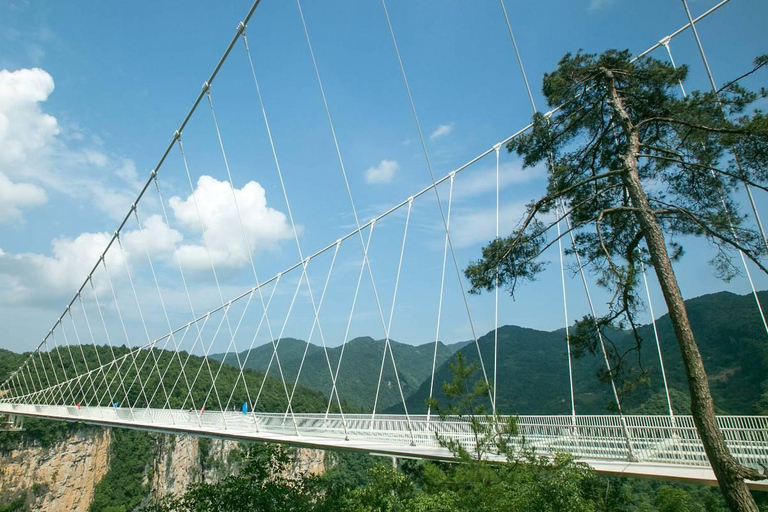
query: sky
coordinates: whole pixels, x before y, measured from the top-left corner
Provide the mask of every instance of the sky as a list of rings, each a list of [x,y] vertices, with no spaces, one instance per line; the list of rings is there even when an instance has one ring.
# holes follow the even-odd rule
[[[455,342],[486,334],[494,325],[494,294],[464,297],[457,274],[495,234],[495,158],[493,153],[456,175],[451,196],[448,180],[437,188],[445,212],[452,195],[450,228],[456,261],[448,252],[440,324],[437,320],[443,264],[445,230],[434,192],[406,201],[432,183],[380,1],[304,0],[302,7],[338,143],[338,155],[295,1],[263,0],[248,27],[247,35],[285,191],[284,195],[244,45],[237,43],[211,87],[212,110],[204,98],[182,133],[188,175],[179,148],[174,146],[158,172],[157,188],[151,185],[122,229],[121,245],[114,245],[88,285],[56,331],[59,340],[140,345],[153,340],[253,288],[256,277],[267,285],[164,342],[202,354],[262,344],[281,335],[336,345],[355,336],[389,337],[406,343]],[[0,4],[0,347],[21,351],[35,348],[56,322],[125,217],[250,6],[250,2],[55,2],[12,0]],[[498,1],[389,1],[388,7],[435,178],[447,175],[526,125],[532,115]],[[679,2],[603,0],[506,2],[537,106],[545,108],[539,82],[566,52],[626,48],[638,54],[687,22]],[[764,28],[768,5],[757,0],[734,0],[698,25],[716,81],[722,83],[751,69],[754,56],[768,52]],[[538,281],[500,298],[499,323],[551,330],[564,326],[558,254],[554,249],[544,257],[552,263]],[[516,157],[500,152],[500,234],[516,225],[526,203],[544,192],[543,169],[523,169]],[[721,290],[749,293],[744,276],[724,284],[706,264],[713,251],[703,242],[690,242],[688,255],[675,267],[686,298]],[[676,61],[691,66],[687,89],[707,89],[708,83],[689,30],[671,42]],[[361,224],[406,200],[405,206],[335,247],[334,242],[357,228],[338,156],[340,155]],[[566,282],[570,321],[588,312],[578,277],[570,273]],[[666,311],[651,274],[651,293],[656,317]],[[304,280],[302,267],[280,274],[330,244],[330,249],[309,262]],[[711,0],[690,0],[694,17],[716,4]],[[591,283],[599,314],[608,298]],[[363,245],[369,242],[370,269],[361,269]],[[768,280],[752,268],[757,287],[768,288]],[[765,71],[749,84],[765,85]],[[758,193],[758,204],[765,210],[767,199]],[[663,48],[652,55],[666,60]]]

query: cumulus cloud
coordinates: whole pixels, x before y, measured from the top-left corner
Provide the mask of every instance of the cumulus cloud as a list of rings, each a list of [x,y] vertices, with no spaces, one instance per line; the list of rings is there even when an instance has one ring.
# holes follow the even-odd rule
[[[0,223],[21,219],[21,209],[39,205],[45,203],[47,199],[45,191],[36,185],[24,183],[14,183],[0,171]]]
[[[172,254],[174,247],[183,241],[183,235],[178,231],[169,227],[164,221],[161,216],[154,214],[142,220],[142,230],[129,230],[121,236],[121,244],[132,260],[139,257],[145,258],[148,251],[152,257],[158,256],[164,258]]]
[[[51,256],[33,253],[8,254],[0,250],[0,303],[5,305],[46,304],[56,304],[74,294],[102,253],[112,235],[103,231],[96,233],[84,233],[74,238],[56,238],[51,243]],[[110,251],[107,260],[108,265],[122,266],[126,256],[120,250]]]
[[[399,165],[396,161],[384,159],[376,166],[368,168],[365,172],[365,179],[368,184],[375,184],[390,183],[393,179],[395,174],[399,169]]]
[[[448,135],[453,132],[454,127],[454,123],[447,124],[441,124],[432,132],[430,136],[430,140],[434,140]]]
[[[179,230],[170,228],[160,215],[154,214],[142,218],[142,229],[127,229],[122,232],[119,244],[113,244],[106,257],[112,279],[117,282],[125,278],[125,267],[146,268],[148,251],[154,263],[171,264],[175,246],[179,249],[176,255],[186,269],[208,269],[210,264],[208,254],[199,235],[199,222],[195,205],[195,198],[199,207],[206,240],[216,267],[239,267],[249,264],[248,253],[232,195],[232,189],[227,181],[219,181],[209,176],[200,176],[193,195],[186,198],[172,197],[169,203]],[[107,232],[81,233],[75,237],[60,237],[52,240],[50,254],[30,253],[10,253],[0,250],[0,305],[13,306],[58,306],[75,292],[98,260],[113,235]],[[251,181],[241,188],[234,190],[252,253],[276,249],[284,239],[293,238],[293,232],[284,213],[268,206],[264,189],[258,182]],[[108,282],[102,277],[95,280],[96,293],[108,293]]]
[[[112,237],[110,232],[87,232],[74,237],[59,237],[52,240],[50,255],[35,253],[8,253],[0,249],[0,305],[20,306],[25,305],[59,305],[74,294],[100,257]],[[142,220],[142,229],[124,230],[118,243],[113,244],[105,257],[111,278],[118,282],[125,276],[125,265],[146,265],[148,251],[153,259],[169,260],[174,246],[183,240],[183,235],[167,225],[159,215],[151,215]],[[104,278],[95,280],[96,293],[107,292],[108,283]]]
[[[36,187],[36,192],[27,186],[17,190],[24,196],[4,215],[19,219],[22,209],[38,205],[45,201],[48,192],[56,191],[81,201],[86,200],[97,209],[117,219],[124,215],[140,186],[135,174],[124,170],[133,166],[132,161],[106,150],[98,138],[88,136],[76,127],[62,127],[55,117],[43,111],[43,106],[56,87],[50,74],[39,68],[14,70],[0,70],[0,172],[15,184]]]
[[[45,190],[36,185],[11,180],[7,175],[21,169],[26,162],[28,156],[37,153],[49,143],[59,132],[58,124],[55,118],[42,112],[39,104],[47,99],[54,88],[53,80],[49,74],[38,68],[10,72],[6,70],[0,70],[0,222],[21,219],[22,209],[44,204],[47,199]]]
[[[15,71],[0,70],[0,164],[4,167],[22,164],[30,154],[46,146],[59,132],[58,122],[53,116],[43,113],[40,106],[54,90],[53,78],[41,68],[34,68]]]
[[[233,197],[233,190],[228,181],[219,181],[212,177],[203,175],[199,178],[194,193],[185,199],[175,196],[169,199],[169,204],[179,224],[188,232],[199,233],[201,221],[213,263],[218,266],[239,267],[248,263],[248,247],[253,253],[277,249],[281,241],[294,237],[285,214],[268,206],[264,188],[258,182],[250,181],[240,189],[233,189],[243,224],[242,229]],[[205,247],[202,242],[198,244],[185,243],[179,247],[178,257],[183,265],[193,268],[206,268],[211,264]],[[248,246],[242,232],[243,227],[248,239]]]

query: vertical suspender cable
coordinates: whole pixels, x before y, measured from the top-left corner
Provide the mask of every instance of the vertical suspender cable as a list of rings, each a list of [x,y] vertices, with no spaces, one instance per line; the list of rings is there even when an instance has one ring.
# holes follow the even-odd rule
[[[406,242],[413,202],[411,197],[408,203],[406,218],[396,276],[391,307],[387,327],[387,342],[390,342],[391,329],[396,303]],[[387,353],[386,348],[383,357],[376,392],[372,414],[372,420],[375,416],[378,402],[380,388],[383,375],[384,365]],[[404,406],[406,407],[399,374],[395,373],[395,378]],[[394,359],[390,343],[389,346],[389,355]],[[405,410],[407,416],[407,408]],[[370,425],[373,426],[373,421]]]
[[[622,408],[618,392],[613,375],[613,369],[610,362],[605,344],[603,335],[599,327],[595,308],[592,299],[586,277],[585,269],[582,263],[579,249],[575,239],[570,219],[566,214],[565,205],[560,201],[560,207],[562,210],[570,236],[571,242],[590,311],[595,323],[596,330],[605,364],[610,377],[611,387],[619,415],[622,429],[625,436],[628,450],[628,454],[630,459],[634,458],[633,450],[625,417]]]
[[[329,123],[340,168],[345,184],[348,196],[354,217],[361,248],[365,251],[366,245],[361,232],[359,219],[340,149],[327,100],[312,46],[311,41],[301,5],[301,0],[296,0],[296,2],[308,48],[319,87],[327,119]],[[364,263],[367,267],[376,304],[379,318],[385,333],[385,351],[390,348],[390,355],[392,355],[389,342],[389,337],[378,290],[369,259],[364,255]],[[408,423],[409,429],[411,428],[410,416],[408,414],[404,396],[402,401]],[[396,362],[392,356],[392,362],[396,376],[398,374]]]
[[[749,283],[766,333],[768,336],[768,322],[765,315],[744,253],[739,249],[738,251]],[[737,239],[737,234],[733,225],[730,219],[730,213],[722,191],[720,193],[721,203],[725,213],[728,217],[732,235]],[[668,41],[663,40],[662,44],[665,46],[672,65],[676,70],[676,65]],[[703,48],[699,46],[701,54],[707,70],[711,85],[714,87],[714,80],[711,74],[703,52]],[[762,225],[756,209],[753,202],[753,212],[760,228],[762,235]],[[751,200],[751,192],[746,181],[744,184]],[[692,23],[697,42],[700,42],[694,24]],[[716,178],[715,170],[710,170],[711,175]],[[688,96],[683,88],[683,97]],[[680,82],[681,87],[682,89],[682,82]],[[684,3],[687,9],[687,4]]]
[[[363,276],[365,272],[367,257],[368,259],[368,251],[372,238],[375,222],[371,222],[367,240],[363,248],[363,257],[361,261],[360,269],[351,307],[340,352],[339,359],[337,363],[327,408],[325,418],[327,419],[330,410],[334,395],[340,400],[339,396],[337,383],[344,354],[348,339],[352,321],[356,305]]]
[[[719,98],[719,92],[710,67],[700,38],[689,8],[687,0],[681,0],[692,30],[693,35],[699,52],[709,81],[714,94]],[[768,239],[766,236],[760,216],[749,185],[745,180],[744,184],[750,203],[757,224],[766,250],[768,250]],[[733,153],[738,167],[741,168],[738,154]]]
[[[286,206],[299,257],[306,268],[308,261],[304,258],[295,223],[280,163],[266,110],[249,45],[245,28],[242,33],[242,38],[249,64],[253,81],[272,154]],[[320,306],[316,304],[309,277],[304,268],[308,293],[315,317],[312,330],[317,326],[320,335],[324,353],[327,363],[330,376],[333,381],[334,377],[321,325],[319,319],[319,312]],[[337,404],[342,418],[342,422],[346,431],[346,422],[344,418],[341,402],[337,399]],[[288,408],[291,409],[293,390],[288,402]],[[304,365],[305,349],[300,367]],[[298,384],[299,371],[296,384]],[[330,271],[327,279],[330,279]]]
[[[644,264],[641,263],[642,267],[642,274],[646,292],[650,315],[652,320],[652,325],[659,358],[662,377],[668,408],[670,418],[674,425],[674,414],[666,375],[665,368],[656,321],[646,272]]]
[[[430,399],[434,398],[433,394],[436,365],[436,360],[440,331],[444,293],[445,275],[448,246],[448,233],[445,234],[444,251],[442,264],[440,288],[438,303],[438,307],[436,331],[432,365],[430,382],[429,395]],[[450,183],[446,223],[448,231],[450,230],[450,225],[452,202],[455,173],[450,174]],[[427,423],[428,427],[431,417],[431,401],[427,412]]]
[[[574,426],[576,423],[575,400],[572,360],[570,345],[570,333],[567,302],[566,281],[565,277],[564,258],[561,236],[560,218],[559,217],[557,222],[558,242],[558,249],[559,257],[565,326],[568,364],[570,397],[571,407],[571,421]],[[524,66],[520,51],[516,41],[509,17],[506,9],[504,0],[500,0],[501,9],[523,80],[527,95],[534,115],[538,112],[533,96],[531,87]],[[565,215],[565,209],[563,205],[563,215]],[[552,158],[551,154],[549,158],[551,163]],[[497,179],[497,189],[498,187],[498,177]]]
[[[571,355],[570,332],[567,302],[566,284],[564,262],[564,256],[562,244],[561,223],[561,219],[558,219],[557,224],[558,246],[558,251],[560,264],[561,284],[563,299],[563,303],[567,351],[569,378],[571,413],[571,421],[574,426],[576,423],[575,400],[574,390],[572,362]]]
[[[411,109],[430,177],[443,226],[448,240],[448,244],[455,269],[458,283],[468,319],[469,324],[475,344],[484,380],[488,389],[489,400],[493,403],[493,396],[475,328],[464,287],[463,278],[447,226],[447,221],[438,190],[429,154],[409,84],[386,4],[386,0],[382,0],[382,5],[403,80]]]
[[[499,269],[497,264],[494,277],[494,356],[493,379],[493,391],[492,412],[495,417],[497,413],[497,406],[498,346],[499,316]],[[498,144],[494,147],[496,160],[495,179],[496,180],[495,187],[495,240],[499,241],[499,208],[500,204],[499,195],[499,186],[500,182],[499,175],[500,148],[502,144]]]

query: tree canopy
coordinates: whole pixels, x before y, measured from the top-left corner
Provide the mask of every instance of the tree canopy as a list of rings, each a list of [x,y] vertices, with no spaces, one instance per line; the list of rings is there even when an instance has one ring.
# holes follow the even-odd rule
[[[528,206],[524,219],[508,237],[494,240],[483,249],[482,258],[464,270],[474,293],[505,285],[513,294],[518,283],[535,279],[546,265],[539,257],[563,236],[572,236],[572,252],[597,276],[597,282],[611,293],[607,314],[599,318],[585,317],[576,324],[571,340],[574,354],[603,349],[608,328],[629,328],[635,333],[636,349],[642,344],[635,315],[642,305],[638,297],[639,281],[645,266],[654,268],[682,355],[691,394],[691,413],[723,494],[732,510],[758,510],[743,480],[767,477],[741,465],[730,454],[718,425],[706,373],[672,264],[683,256],[683,237],[704,237],[717,251],[711,262],[718,276],[727,280],[740,272],[732,260],[736,249],[764,272],[768,272],[762,262],[768,243],[746,220],[732,194],[741,185],[766,191],[768,155],[768,123],[764,114],[753,105],[760,95],[742,88],[737,78],[718,91],[680,95],[677,90],[687,75],[687,67],[675,67],[650,57],[633,59],[628,51],[609,50],[600,55],[579,52],[565,55],[554,72],[544,75],[543,92],[553,110],[547,115],[535,114],[531,131],[511,141],[506,148],[522,157],[526,167],[545,162],[548,169],[546,194]],[[624,356],[613,347],[605,373],[614,382],[621,372]],[[551,238],[548,231],[565,218],[566,232]],[[753,72],[768,62],[765,57],[757,58]]]

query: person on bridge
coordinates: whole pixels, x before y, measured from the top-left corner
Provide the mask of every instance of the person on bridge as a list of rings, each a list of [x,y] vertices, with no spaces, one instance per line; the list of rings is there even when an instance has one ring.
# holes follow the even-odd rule
[[[242,412],[243,414],[247,414],[248,410],[248,405],[247,401],[243,403],[242,408]]]

